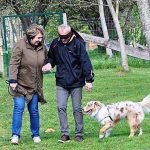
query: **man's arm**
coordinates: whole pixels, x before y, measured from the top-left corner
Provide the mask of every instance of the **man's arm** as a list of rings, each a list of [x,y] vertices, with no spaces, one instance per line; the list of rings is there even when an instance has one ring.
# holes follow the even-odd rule
[[[51,44],[47,55],[46,63],[42,68],[43,73],[50,71],[51,71],[51,70],[55,65],[55,59],[54,48],[56,41],[55,43],[55,39]]]
[[[92,65],[87,52],[85,47],[84,44],[80,43],[80,46],[78,47],[80,51],[80,59],[81,65],[84,71],[86,83],[85,84],[86,91],[91,91],[92,87],[92,83],[94,80],[94,75]]]

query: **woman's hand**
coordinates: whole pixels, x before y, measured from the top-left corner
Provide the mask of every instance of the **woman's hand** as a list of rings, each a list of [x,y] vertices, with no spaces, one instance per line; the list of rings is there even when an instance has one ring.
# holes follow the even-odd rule
[[[51,71],[52,67],[50,63],[48,63],[42,67],[42,72],[44,73],[50,71]]]
[[[11,87],[13,91],[17,89],[16,88],[18,84],[16,83],[10,83],[10,87]]]

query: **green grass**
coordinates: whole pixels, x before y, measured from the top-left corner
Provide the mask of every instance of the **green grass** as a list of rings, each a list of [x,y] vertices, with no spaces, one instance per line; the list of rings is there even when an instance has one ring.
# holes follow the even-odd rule
[[[71,99],[69,99],[68,108],[68,113],[71,142],[63,144],[58,144],[57,141],[60,137],[60,133],[58,116],[57,111],[57,106],[55,94],[55,82],[54,73],[51,73],[44,75],[44,95],[47,100],[47,104],[43,105],[39,105],[40,114],[41,134],[42,142],[38,144],[34,144],[31,139],[30,130],[29,128],[30,124],[29,119],[29,115],[27,109],[25,109],[23,120],[23,124],[21,136],[21,141],[18,146],[14,146],[10,144],[11,131],[11,116],[13,108],[13,102],[12,97],[8,94],[7,90],[7,86],[4,79],[0,79],[0,146],[2,150],[26,150],[30,149],[49,150],[57,150],[61,149],[66,150],[72,150],[76,149],[81,150],[93,150],[97,149],[106,150],[114,150],[112,149],[121,150],[146,150],[150,149],[149,139],[150,135],[150,116],[146,115],[145,119],[142,125],[144,134],[140,137],[135,136],[134,138],[130,139],[128,137],[129,133],[129,129],[126,121],[120,122],[113,130],[112,135],[108,138],[100,141],[98,137],[99,127],[99,123],[87,116],[84,116],[84,123],[85,139],[82,143],[78,143],[73,140],[74,136],[74,123],[71,104]],[[95,80],[92,92],[86,93],[84,89],[83,94],[83,106],[89,101],[94,99],[96,100],[100,100],[104,103],[112,103],[124,100],[140,101],[143,98],[150,93],[150,84],[149,79],[150,75],[149,62],[147,61],[137,59],[130,57],[128,59],[130,68],[130,72],[126,73],[121,71],[121,64],[120,57],[117,53],[112,59],[107,59],[109,58],[97,50],[90,53],[90,57],[92,61],[94,68],[95,76]],[[46,133],[44,132],[48,127],[54,128],[56,132],[50,133]]]
[[[0,148],[3,150],[27,150],[31,149],[36,150],[76,150],[98,150],[96,149],[105,150],[146,150],[150,149],[150,145],[149,141],[150,137],[150,115],[146,115],[143,124],[142,122],[143,131],[143,135],[140,137],[136,136],[130,139],[128,138],[129,132],[129,128],[126,121],[124,120],[117,125],[113,130],[112,135],[108,138],[103,140],[99,140],[98,136],[99,128],[100,127],[99,123],[87,116],[84,116],[84,121],[85,141],[78,143],[73,140],[74,136],[74,123],[71,104],[71,99],[69,99],[68,106],[68,112],[69,124],[71,140],[69,143],[61,144],[57,143],[57,141],[60,137],[59,120],[58,121],[57,107],[55,93],[55,82],[54,73],[44,75],[44,93],[47,100],[47,104],[43,105],[39,105],[40,113],[41,134],[42,142],[38,144],[34,144],[31,138],[29,126],[29,115],[26,108],[24,113],[22,130],[21,137],[21,142],[18,146],[10,145],[11,129],[11,118],[13,103],[11,96],[7,92],[7,86],[5,83],[4,79],[0,79]],[[83,106],[89,101],[93,99],[100,100],[104,103],[111,103],[126,100],[139,101],[143,98],[150,93],[150,68],[130,68],[130,72],[126,73],[121,72],[117,72],[117,68],[113,69],[95,69],[95,81],[91,92],[87,93],[83,89]],[[56,132],[50,133],[46,133],[44,132],[48,127],[54,128]]]
[[[116,68],[120,68],[121,66],[121,57],[119,52],[114,52],[113,57],[111,59],[106,55],[99,50],[97,49],[93,51],[89,51],[90,57],[92,60],[94,67],[94,69],[101,69]],[[128,56],[128,65],[131,67],[138,68],[142,67],[143,68],[149,68],[150,64],[150,61],[140,59]]]

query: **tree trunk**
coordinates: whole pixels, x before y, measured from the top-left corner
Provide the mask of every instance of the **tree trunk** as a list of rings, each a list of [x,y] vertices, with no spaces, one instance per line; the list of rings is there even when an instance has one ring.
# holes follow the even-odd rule
[[[120,46],[121,50],[122,66],[126,72],[127,71],[129,70],[128,65],[127,57],[125,49],[125,44],[121,28],[116,14],[114,8],[112,4],[112,1],[110,0],[106,0],[108,4],[110,11],[112,15],[113,19],[117,32],[119,39]]]
[[[13,48],[14,46],[14,36],[15,32],[13,28],[13,25],[12,18],[9,18],[9,26],[10,32],[9,36],[10,44],[10,48]]]
[[[99,13],[102,27],[103,34],[105,39],[109,40],[109,36],[107,27],[105,18],[104,13],[103,0],[98,0],[99,8]],[[110,59],[112,56],[112,50],[110,48],[106,48],[106,54],[109,55]]]
[[[1,29],[0,27],[0,73],[2,73],[2,77],[4,77],[4,67],[3,56],[2,43],[2,36],[1,32],[2,34]]]
[[[149,51],[149,58],[150,56],[150,8],[149,1],[147,0],[137,0],[137,4],[139,9],[141,20],[144,33],[148,47]]]
[[[116,0],[116,13],[118,19],[119,13],[119,4],[120,0]]]
[[[83,33],[80,33],[79,31],[79,33],[85,41],[86,42],[91,42],[101,46],[107,47],[111,49],[116,51],[120,51],[121,50],[120,43],[118,41],[110,40],[109,41],[101,37],[94,36]],[[125,45],[125,47],[127,55],[138,58],[146,60],[150,60],[150,58],[148,54],[150,53],[148,53],[148,49],[147,47],[143,47],[139,45],[137,47],[133,47],[128,45]]]
[[[12,30],[16,31],[14,33],[15,37],[15,41],[18,41],[20,38],[19,32],[20,28],[20,19],[18,18],[19,19],[15,19],[14,24],[14,28],[13,26],[14,29]],[[21,28],[22,30],[22,25]],[[15,27],[16,27],[16,28],[15,29]]]

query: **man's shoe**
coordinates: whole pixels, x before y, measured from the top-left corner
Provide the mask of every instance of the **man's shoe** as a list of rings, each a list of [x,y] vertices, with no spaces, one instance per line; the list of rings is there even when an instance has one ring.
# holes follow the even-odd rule
[[[15,135],[14,134],[11,138],[11,144],[18,145],[19,141],[19,136]]]
[[[78,136],[75,136],[75,141],[80,142],[84,140],[83,136],[79,135],[76,135]]]
[[[34,143],[40,143],[41,141],[40,137],[38,136],[34,137],[33,138]]]
[[[62,135],[60,140],[58,140],[59,143],[63,143],[68,142],[70,141],[70,137],[67,135]]]

